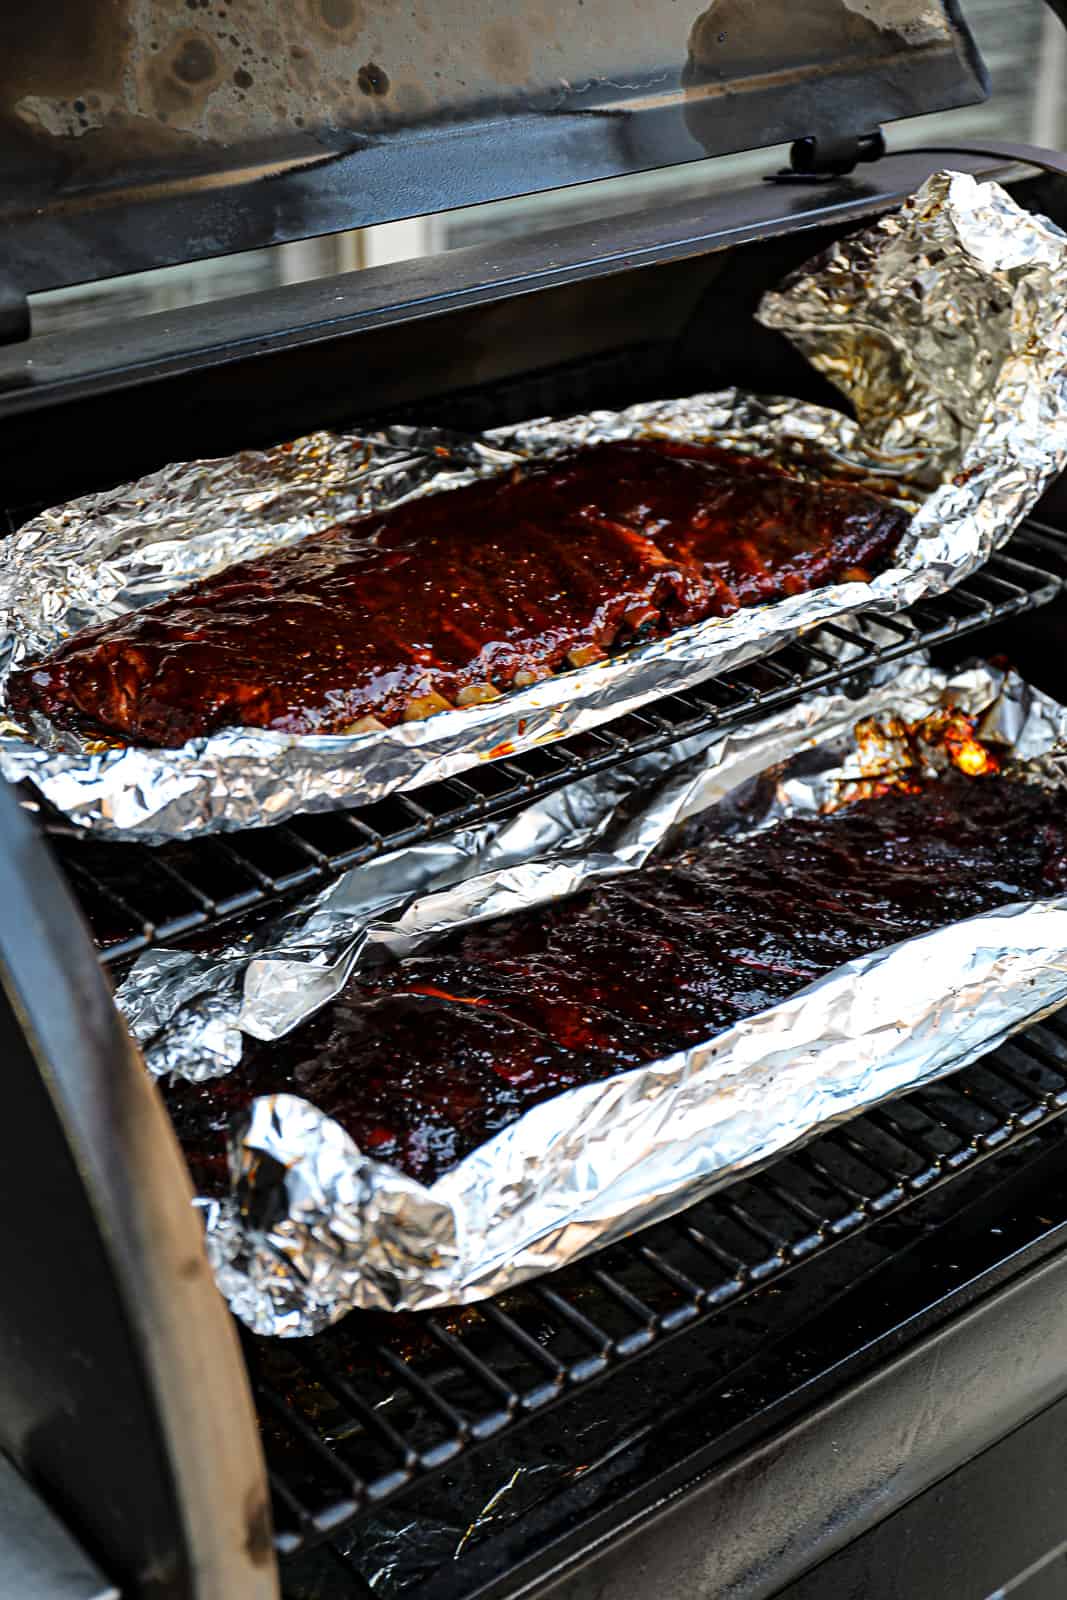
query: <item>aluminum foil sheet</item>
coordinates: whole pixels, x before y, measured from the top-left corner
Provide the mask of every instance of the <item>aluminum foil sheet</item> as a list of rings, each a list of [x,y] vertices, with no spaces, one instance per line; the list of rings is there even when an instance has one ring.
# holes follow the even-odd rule
[[[0,548],[0,624],[10,664],[46,651],[78,629],[138,606],[250,554],[290,543],[319,527],[583,443],[649,435],[701,438],[877,476],[919,509],[890,569],[866,584],[841,584],[709,621],[481,705],[358,736],[296,736],[237,728],[166,751],[88,743],[43,723],[0,737],[0,770],[12,781],[28,779],[70,820],[108,835],[154,840],[278,821],[294,813],[374,800],[588,728],[769,651],[819,623],[864,610],[894,611],[961,580],[1005,540],[1067,458],[1067,261],[1064,234],[1018,207],[999,186],[948,173],[933,176],[901,212],[859,234],[765,300],[760,317],[795,342],[852,399],[863,426],[824,408],[728,391],[510,427],[465,439],[441,430],[396,428],[369,435],[319,433],[279,448],[167,468],[138,482],[40,515]]]
[[[200,1081],[224,1075],[240,1062],[244,1035],[266,1040],[281,1038],[335,996],[364,963],[373,963],[384,950],[398,955],[414,948],[421,934],[430,937],[576,890],[595,878],[642,867],[670,830],[739,786],[743,778],[805,750],[817,731],[821,746],[838,735],[848,744],[855,719],[902,707],[905,714],[921,716],[930,680],[925,665],[881,668],[882,687],[858,700],[850,688],[797,703],[775,715],[725,734],[711,731],[570,785],[510,817],[397,851],[354,868],[312,898],[248,934],[207,954],[153,949],[138,959],[115,996],[151,1071]]]
[[[481,906],[481,918],[530,902],[529,863],[540,860],[539,899],[576,888],[597,862],[608,872],[623,866],[627,845],[614,839],[616,819],[636,796],[663,779],[665,757],[659,753],[572,784],[510,817],[397,851],[352,869],[314,897],[249,934],[208,954],[153,949],[139,959],[119,987],[115,998],[154,1075],[177,1074],[196,1082],[224,1075],[241,1061],[243,1035],[278,1039],[334,997],[360,964],[399,944],[428,915],[431,933],[440,932],[439,914],[457,921],[474,921],[474,906]],[[706,733],[671,747],[672,769],[723,738]],[[789,719],[801,735],[812,715],[796,706]],[[635,865],[649,852],[636,840]],[[431,904],[431,896],[447,888],[452,894]]]
[[[1066,897],[981,915],[849,963],[787,1000],[689,1050],[561,1095],[532,1109],[428,1187],[362,1154],[346,1131],[307,1101],[288,1094],[262,1096],[234,1123],[230,1142],[231,1196],[205,1205],[208,1243],[220,1286],[238,1315],[259,1332],[285,1336],[312,1334],[352,1308],[419,1309],[478,1300],[600,1247],[672,1212],[836,1121],[969,1062],[1018,1028],[1067,1001],[1067,903]],[[360,890],[353,873],[335,909],[323,897],[304,915],[280,921],[253,951],[230,952],[233,984],[223,1025],[233,1034],[275,1038],[316,1007],[366,959],[412,951],[460,926],[570,893],[603,875],[636,869],[686,818],[710,813],[724,829],[767,827],[784,816],[823,809],[918,757],[900,729],[941,707],[955,707],[975,718],[982,741],[1002,748],[1010,770],[1033,781],[1062,784],[1067,712],[1014,677],[980,666],[950,677],[917,663],[856,699],[832,693],[712,741],[680,762],[665,759],[658,781],[639,773],[628,795],[584,796],[585,849],[567,849],[562,818],[559,847],[434,887],[432,878],[405,904],[368,903],[368,919],[357,926]],[[201,1076],[216,1050],[189,1003],[174,1005],[175,963],[184,959],[196,986],[195,958],[148,953],[118,996],[142,1032],[158,990],[157,1031],[148,1048],[158,1068]],[[532,806],[523,826],[534,832],[541,808]],[[934,747],[920,758],[937,769]],[[168,1047],[168,1012],[176,1025]]]

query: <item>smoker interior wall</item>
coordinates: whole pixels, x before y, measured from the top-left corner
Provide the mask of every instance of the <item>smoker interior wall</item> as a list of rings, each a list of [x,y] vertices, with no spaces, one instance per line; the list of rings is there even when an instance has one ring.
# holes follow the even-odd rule
[[[725,250],[618,273],[406,323],[384,324],[353,337],[320,337],[264,353],[239,299],[233,305],[232,341],[253,356],[118,389],[103,403],[95,396],[40,412],[15,410],[5,422],[5,451],[0,466],[0,508],[34,507],[133,477],[173,460],[263,445],[313,429],[396,415],[470,426],[469,392],[537,372],[546,374],[544,408],[557,411],[605,406],[732,383],[841,406],[841,399],[777,336],[759,329],[750,320],[762,291],[832,240],[836,231],[821,227]],[[1018,185],[1019,198],[1067,221],[1067,182],[1049,178]],[[112,330],[115,363],[137,370],[137,325]],[[494,400],[494,418],[503,424],[530,413],[528,385],[511,407],[506,390]],[[782,190],[782,211],[788,211],[792,190]],[[484,397],[478,396],[476,411],[484,418]]]
[[[265,354],[251,342],[256,360],[232,362],[112,393],[104,405],[94,398],[49,409],[46,417],[28,412],[5,421],[5,453],[0,468],[0,505],[17,506],[37,501],[43,488],[51,503],[162,466],[169,460],[219,454],[280,441],[320,427],[339,426],[423,401],[422,414],[448,421],[452,414],[443,397],[528,372],[589,360],[636,343],[661,351],[665,362],[716,268],[715,257],[678,262],[541,292],[532,303],[523,296],[455,313],[376,328],[357,337],[321,339]],[[238,300],[232,337],[241,336]],[[656,378],[652,393],[669,381],[665,374]],[[616,403],[606,393],[600,403]]]
[[[1067,1591],[1067,1480],[1062,1469],[1067,1433],[1067,1400],[1061,1400],[800,1580],[775,1596],[775,1600],[913,1600],[917,1596],[937,1596],[941,1600],[964,1600],[1011,1594],[1014,1600],[1060,1600]]]
[[[820,227],[721,251],[618,273],[408,322],[383,325],[350,337],[320,338],[265,353],[241,322],[241,300],[234,302],[233,343],[253,356],[116,390],[103,404],[96,396],[7,417],[0,470],[0,509],[16,513],[129,479],[173,460],[223,454],[369,418],[437,421],[461,428],[484,424],[487,385],[499,386],[493,400],[493,419],[503,424],[529,414],[530,373],[544,374],[544,409],[560,413],[735,383],[757,391],[787,393],[841,408],[844,401],[780,338],[751,321],[762,291],[830,243],[840,230]],[[1067,179],[1047,177],[1017,185],[1018,198],[1063,223],[1067,218]],[[113,330],[115,362],[136,368],[136,326]],[[505,385],[520,378],[513,398]]]
[[[178,459],[217,455],[285,440],[316,428],[349,425],[368,417],[430,420],[461,428],[486,424],[485,386],[524,380],[513,400],[504,389],[493,396],[491,418],[502,424],[530,415],[529,374],[545,374],[543,409],[557,414],[735,383],[841,405],[841,400],[782,339],[755,326],[750,319],[761,292],[836,236],[825,228],[721,251],[618,272],[452,312],[378,326],[354,336],[318,338],[265,353],[255,333],[255,311],[235,300],[227,337],[254,356],[115,389],[103,404],[96,396],[21,413],[16,404],[4,422],[5,448],[0,465],[0,508],[29,508],[120,482]],[[137,325],[109,330],[108,360],[136,376],[140,356]]]

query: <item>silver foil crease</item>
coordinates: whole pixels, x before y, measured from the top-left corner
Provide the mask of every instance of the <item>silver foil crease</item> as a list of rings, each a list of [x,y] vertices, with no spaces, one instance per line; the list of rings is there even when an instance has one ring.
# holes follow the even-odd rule
[[[530,862],[542,860],[538,899],[580,884],[598,862],[608,871],[622,870],[628,846],[615,838],[614,820],[631,799],[663,779],[665,757],[659,753],[571,784],[513,816],[394,852],[353,869],[315,896],[249,935],[206,955],[155,949],[138,959],[115,996],[151,1071],[158,1077],[172,1072],[196,1082],[227,1074],[241,1059],[243,1034],[265,1039],[279,1038],[338,994],[359,963],[398,945],[422,917],[429,916],[431,934],[447,930],[435,924],[435,892],[453,891],[438,903],[447,919],[473,921],[475,904],[483,904],[482,917],[500,914],[513,899],[518,908],[531,903]],[[671,747],[671,768],[723,738],[708,733]],[[795,707],[790,722],[802,731],[812,714]],[[636,865],[648,855],[639,839],[633,845]],[[525,868],[516,880],[510,872]]]
[[[793,340],[853,400],[864,429],[835,412],[785,399],[762,399],[730,390],[552,421],[542,420],[463,439],[441,430],[396,428],[371,436],[317,434],[274,449],[173,467],[37,517],[0,548],[0,629],[8,641],[7,666],[46,651],[79,628],[118,615],[249,554],[287,544],[321,526],[583,443],[647,435],[708,438],[789,458],[826,459],[895,482],[904,500],[926,495],[890,569],[866,584],[839,584],[706,622],[482,705],[454,710],[382,732],[314,737],[235,728],[172,750],[102,747],[41,723],[0,738],[0,770],[12,781],[27,779],[70,820],[113,836],[152,840],[274,822],[296,813],[373,800],[583,730],[771,650],[821,622],[863,610],[893,612],[959,581],[1005,540],[1067,458],[1067,271],[1064,234],[1018,207],[997,185],[946,172],[933,176],[901,211],[854,237],[763,301],[761,319]]]
[[[234,1126],[230,1143],[231,1196],[205,1205],[208,1244],[220,1286],[236,1312],[258,1332],[287,1336],[312,1334],[352,1308],[417,1309],[476,1301],[564,1263],[673,1212],[835,1121],[968,1063],[1020,1027],[1067,1001],[1067,897],[988,913],[851,962],[782,1003],[689,1050],[540,1104],[428,1187],[362,1155],[347,1132],[295,1095],[262,1096]],[[369,896],[367,924],[351,921],[362,891],[351,874],[335,924],[328,902],[276,926],[235,968],[225,1025],[274,1038],[324,1001],[323,974],[343,982],[375,939],[404,954],[462,925],[574,891],[605,873],[633,870],[685,819],[717,807],[724,824],[755,828],[836,803],[849,786],[895,770],[902,756],[891,727],[949,705],[975,716],[982,739],[1002,748],[1012,773],[1048,784],[1063,784],[1067,712],[1014,677],[980,666],[949,677],[917,663],[856,699],[832,693],[712,741],[680,762],[665,759],[657,782],[643,772],[628,797],[605,792],[601,818],[587,792],[586,849],[557,848],[434,888],[432,878],[406,903],[387,908]],[[156,1066],[202,1076],[205,1047],[187,1013],[172,1006],[176,956],[144,956],[118,998],[128,1012],[159,998]],[[856,742],[856,723],[874,717],[890,734]],[[179,1048],[160,1056],[168,1009],[177,1021]],[[538,806],[525,818],[531,837],[538,824]]]
[[[232,943],[205,955],[155,948],[140,958],[117,990],[117,1001],[153,1075],[176,1074],[197,1082],[227,1074],[241,1059],[243,1034],[268,1041],[282,1037],[335,996],[363,963],[373,962],[384,949],[397,956],[413,949],[420,940],[584,888],[595,877],[642,867],[670,830],[739,786],[747,776],[790,758],[817,740],[825,750],[837,735],[848,744],[855,719],[896,709],[915,718],[924,713],[930,681],[927,667],[894,665],[882,671],[882,685],[859,700],[848,689],[793,704],[774,716],[725,734],[711,731],[575,783],[525,808],[515,816],[397,851],[351,870],[312,898]]]

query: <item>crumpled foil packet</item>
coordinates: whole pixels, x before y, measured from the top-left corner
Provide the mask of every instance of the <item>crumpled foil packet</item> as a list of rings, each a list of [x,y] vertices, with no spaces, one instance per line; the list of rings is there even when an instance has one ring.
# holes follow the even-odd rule
[[[231,943],[204,954],[155,947],[139,958],[117,990],[116,1000],[154,1076],[174,1073],[195,1082],[225,1075],[241,1061],[243,1035],[265,1040],[281,1038],[340,992],[362,963],[373,963],[383,950],[397,956],[413,948],[424,928],[429,937],[575,891],[593,878],[643,866],[669,829],[718,799],[712,773],[721,768],[724,793],[737,788],[745,774],[758,772],[807,748],[815,729],[823,746],[835,732],[848,741],[861,703],[870,714],[902,705],[918,712],[929,680],[928,668],[893,664],[874,673],[884,690],[858,701],[852,688],[795,703],[774,716],[728,733],[711,730],[574,783],[507,817],[399,850],[353,868],[312,897]],[[696,757],[703,758],[695,790],[673,780]],[[665,784],[673,786],[662,806],[652,799]]]
[[[258,1332],[286,1336],[312,1334],[354,1307],[401,1310],[470,1302],[501,1291],[668,1215],[831,1123],[969,1062],[1022,1026],[1067,1001],[1067,901],[1067,897],[984,914],[849,963],[787,1000],[689,1050],[563,1094],[532,1109],[428,1187],[362,1155],[347,1132],[305,1100],[285,1094],[260,1097],[235,1123],[230,1142],[231,1196],[205,1205],[208,1245],[221,1289],[237,1314]],[[404,907],[369,900],[370,924],[358,929],[351,918],[361,890],[351,880],[334,929],[328,901],[283,922],[244,957],[225,1022],[235,1032],[275,1038],[323,1003],[330,984],[349,976],[377,940],[404,954],[463,925],[573,892],[606,873],[636,869],[685,820],[713,809],[723,825],[751,829],[832,805],[915,757],[893,728],[950,705],[977,719],[977,733],[1030,781],[1062,784],[1067,712],[1011,675],[978,666],[951,677],[915,664],[857,699],[832,693],[706,743],[680,763],[665,755],[659,781],[644,772],[628,794],[604,793],[602,818],[584,812],[587,849],[551,851],[433,889],[430,878]],[[199,1037],[194,1012],[173,1006],[176,954],[142,956],[118,998],[143,1033],[155,980],[160,980],[159,1032],[148,1048],[158,1067],[202,1077],[215,1046]],[[180,1048],[165,1048],[167,1010],[176,1018]],[[526,824],[532,834],[542,807],[533,806]]]
[[[931,177],[903,209],[847,241],[764,300],[760,319],[796,342],[854,403],[863,427],[835,412],[786,399],[761,399],[731,390],[553,421],[545,419],[463,439],[442,430],[395,428],[373,435],[317,434],[276,449],[166,468],[136,483],[38,516],[0,548],[0,630],[8,639],[8,665],[46,651],[78,629],[145,603],[238,559],[292,542],[316,528],[579,444],[643,434],[711,438],[728,445],[843,466],[892,482],[906,501],[928,492],[899,548],[896,564],[867,584],[838,584],[694,626],[485,704],[358,736],[296,736],[237,728],[169,750],[104,747],[38,722],[29,738],[10,731],[0,742],[0,770],[12,781],[27,779],[72,821],[113,836],[154,840],[273,822],[299,812],[370,801],[586,729],[768,652],[814,625],[862,610],[895,611],[962,579],[1004,541],[1067,458],[1067,240],[1051,223],[1020,209],[998,185],[944,172]]]
[[[513,868],[523,867],[513,889],[518,907],[529,903],[529,862],[542,860],[538,899],[565,893],[585,879],[595,858],[609,871],[619,870],[630,852],[636,865],[649,854],[640,837],[625,843],[610,837],[614,821],[632,799],[663,778],[665,756],[657,753],[575,782],[513,815],[393,852],[352,869],[312,898],[211,954],[154,948],[138,959],[116,992],[116,999],[151,1071],[158,1077],[172,1072],[196,1082],[225,1075],[241,1060],[243,1034],[268,1040],[282,1036],[340,992],[361,961],[393,948],[418,925],[435,892],[452,887],[447,913],[464,922],[474,920],[473,905],[481,905],[480,921],[509,909]],[[671,768],[724,737],[707,732],[672,746]],[[797,705],[787,716],[801,739],[813,715]]]

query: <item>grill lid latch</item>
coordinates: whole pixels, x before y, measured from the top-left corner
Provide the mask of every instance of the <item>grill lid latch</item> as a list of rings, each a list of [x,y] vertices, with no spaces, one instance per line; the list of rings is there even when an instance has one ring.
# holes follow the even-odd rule
[[[791,145],[789,167],[767,177],[766,181],[781,183],[809,183],[826,182],[850,174],[859,163],[878,161],[886,152],[885,138],[879,127],[866,133],[826,137],[804,136]]]

